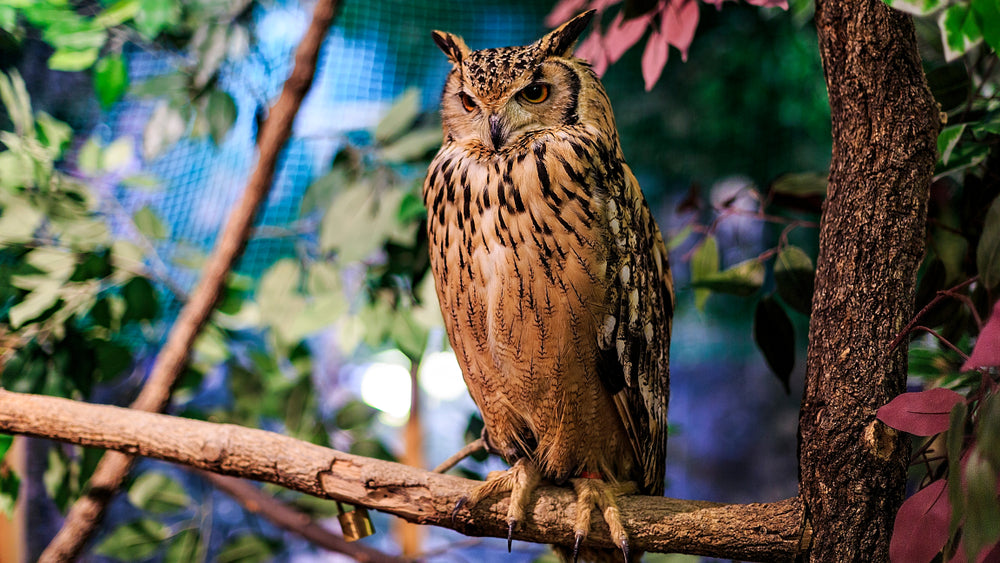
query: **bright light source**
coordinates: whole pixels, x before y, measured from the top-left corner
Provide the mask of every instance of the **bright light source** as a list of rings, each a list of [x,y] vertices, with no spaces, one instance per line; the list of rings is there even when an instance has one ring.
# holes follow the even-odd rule
[[[423,360],[420,367],[420,383],[423,390],[433,397],[442,400],[454,400],[466,392],[466,386],[456,358],[452,351],[429,353]]]
[[[376,362],[369,365],[362,374],[361,393],[363,401],[369,405],[388,414],[393,417],[400,418],[405,417],[408,413],[410,408],[411,388],[410,376],[408,370],[402,366],[394,363]]]

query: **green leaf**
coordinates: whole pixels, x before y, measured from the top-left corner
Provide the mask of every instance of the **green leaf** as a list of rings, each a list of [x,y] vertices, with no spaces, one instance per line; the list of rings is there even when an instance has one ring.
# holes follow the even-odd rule
[[[980,402],[978,415],[979,419],[976,429],[976,438],[977,446],[984,458],[988,460],[995,469],[1000,473],[1000,392],[994,392],[986,395]]]
[[[135,152],[135,148],[131,137],[123,136],[114,141],[103,150],[102,159],[102,169],[106,171],[115,171],[128,165],[133,159]]]
[[[49,280],[48,282],[38,287],[28,294],[25,299],[11,307],[8,313],[11,328],[18,329],[28,322],[37,318],[56,304],[60,298],[60,282],[56,280]]]
[[[194,528],[189,528],[182,531],[170,538],[170,545],[165,552],[163,561],[166,563],[187,563],[201,560],[200,555],[203,549],[203,544],[199,530]]]
[[[7,452],[10,448],[13,442],[13,436],[5,434],[0,434],[0,461],[2,461]]]
[[[96,339],[91,341],[95,351],[101,381],[109,381],[115,378],[132,366],[133,358],[131,351],[128,347],[112,342],[104,340]],[[102,301],[104,304],[108,301]]]
[[[61,47],[55,51],[48,60],[48,66],[51,70],[72,72],[85,70],[91,67],[98,58],[100,51],[100,47],[95,47],[84,49],[78,49],[65,47]]]
[[[273,542],[256,535],[245,534],[231,537],[215,556],[215,563],[255,563],[270,560],[276,551],[277,546]]]
[[[711,276],[716,274],[719,270],[719,257],[716,239],[712,235],[707,235],[704,239],[701,245],[697,248],[692,256],[690,265],[691,269],[691,273],[692,285]],[[695,303],[698,310],[703,310],[708,297],[711,292],[707,289],[695,289]]]
[[[158,301],[155,290],[148,279],[141,277],[132,277],[122,288],[122,297],[127,305],[122,318],[123,321],[134,320],[140,321],[145,320],[151,320],[155,318],[159,309]]]
[[[63,150],[69,143],[73,134],[72,128],[67,124],[53,118],[45,112],[39,112],[36,116],[36,122],[38,137],[41,142],[51,149],[57,156],[62,154]]]
[[[442,131],[438,128],[413,131],[407,133],[378,152],[378,157],[390,163],[414,162],[423,159],[440,147],[442,140]]]
[[[944,127],[939,134],[937,142],[938,146],[938,151],[940,155],[940,161],[942,165],[947,165],[956,146],[960,140],[962,135],[966,128],[967,124],[963,123],[961,124]]]
[[[703,277],[697,281],[691,282],[694,287],[741,296],[749,296],[759,290],[764,281],[765,271],[764,265],[758,260],[754,258],[739,263],[723,271]]]
[[[676,250],[685,243],[692,233],[692,229],[690,224],[687,224],[682,230],[670,237],[666,244],[669,252],[672,252]]]
[[[170,235],[167,227],[153,210],[148,206],[144,206],[133,215],[133,220],[137,229],[145,236],[151,239],[158,240],[167,238]]]
[[[788,245],[777,256],[774,267],[774,274],[778,294],[782,300],[795,310],[807,316],[811,314],[811,302],[814,286],[815,271],[811,259],[803,250],[795,246]]]
[[[185,133],[187,126],[187,121],[182,115],[179,110],[173,107],[165,100],[161,100],[154,109],[145,127],[143,138],[143,155],[148,161],[178,141]]]
[[[350,400],[341,407],[337,412],[334,419],[336,427],[343,430],[349,430],[358,428],[367,427],[379,411],[359,400]]]
[[[120,0],[105,9],[94,18],[94,24],[104,27],[113,27],[121,24],[131,19],[136,16],[140,9],[140,4],[138,0]]]
[[[15,69],[6,74],[0,73],[0,101],[7,110],[8,116],[13,124],[18,135],[25,135],[34,130],[34,124],[33,115],[30,103],[30,98],[23,79]]]
[[[987,289],[995,288],[1000,282],[1000,196],[991,203],[986,215],[982,234],[976,251],[977,267],[981,281]]]
[[[175,512],[191,505],[192,501],[180,483],[160,472],[148,471],[139,476],[128,489],[128,499],[136,507],[149,512],[160,514]]]
[[[771,188],[771,192],[798,197],[803,197],[816,196],[825,197],[827,190],[828,179],[826,175],[812,172],[807,172],[803,173],[794,173],[784,174],[772,183]]]
[[[968,412],[967,403],[961,402],[952,407],[949,420],[949,429],[946,435],[946,446],[948,466],[947,486],[950,503],[952,507],[949,536],[953,538],[960,525],[965,512],[965,496],[963,492],[962,468],[961,459],[964,441],[966,417]]]
[[[984,547],[994,545],[1000,538],[1000,504],[997,497],[997,482],[998,468],[993,467],[981,453],[979,449],[980,444],[976,444],[969,456],[963,471],[967,487],[966,498],[965,523],[963,529],[963,540],[967,554],[975,557]]]
[[[968,50],[982,41],[983,35],[969,5],[962,3],[957,3],[949,6],[942,12],[938,19],[939,28],[941,32],[946,62],[951,62],[965,54]]]
[[[1000,4],[995,0],[972,0],[971,4],[975,14],[978,26],[982,31],[983,37],[988,45],[993,49],[995,53],[1000,53]]]
[[[14,514],[14,510],[19,493],[20,479],[17,473],[11,469],[8,469],[5,474],[0,475],[0,513],[6,514],[8,518],[12,518]]]
[[[102,163],[101,152],[102,154],[102,148],[96,137],[90,137],[80,148],[77,154],[77,165],[81,172],[89,176],[95,176],[101,171]]]
[[[142,519],[118,526],[93,550],[96,554],[111,557],[123,561],[132,561],[145,559],[153,555],[170,535],[170,531],[168,527],[161,523],[151,519]]]
[[[135,16],[136,28],[145,39],[152,40],[163,30],[179,23],[181,15],[180,11],[181,3],[171,0],[140,0],[140,8]]]
[[[237,108],[234,100],[230,94],[224,91],[216,89],[209,94],[207,109],[210,135],[217,146],[222,144],[228,132],[235,121],[237,116]]]
[[[782,384],[786,394],[790,392],[790,375],[795,365],[795,349],[794,328],[782,306],[771,296],[765,296],[758,303],[755,311],[753,325],[753,337],[772,371]]]
[[[129,79],[126,64],[121,54],[105,56],[99,60],[94,67],[94,89],[101,104],[105,109],[120,99],[127,90]],[[136,0],[126,0],[137,6]]]
[[[397,98],[378,124],[374,133],[376,141],[381,144],[391,141],[410,128],[418,116],[420,108],[420,90],[416,88],[410,88]]]
[[[904,12],[920,16],[931,14],[941,8],[945,3],[941,0],[885,0],[887,5]]]

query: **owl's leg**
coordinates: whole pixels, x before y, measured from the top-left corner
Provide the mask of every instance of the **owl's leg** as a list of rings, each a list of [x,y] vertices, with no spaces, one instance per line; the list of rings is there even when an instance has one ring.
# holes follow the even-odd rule
[[[508,533],[508,551],[511,550],[512,535],[517,523],[524,520],[530,495],[536,487],[540,479],[540,472],[533,463],[525,458],[520,458],[509,470],[491,472],[484,483],[474,488],[469,495],[459,500],[453,511],[453,517],[464,506],[472,506],[485,498],[499,493],[510,492],[511,496],[507,513]]]
[[[620,547],[623,553],[625,562],[629,563],[629,550],[627,534],[621,520],[621,514],[615,498],[619,496],[637,493],[638,487],[635,482],[609,483],[599,478],[582,477],[570,480],[577,494],[576,513],[576,520],[574,525],[575,539],[573,558],[575,562],[582,542],[590,532],[592,510],[596,506],[602,511],[604,520],[608,524],[613,542]]]

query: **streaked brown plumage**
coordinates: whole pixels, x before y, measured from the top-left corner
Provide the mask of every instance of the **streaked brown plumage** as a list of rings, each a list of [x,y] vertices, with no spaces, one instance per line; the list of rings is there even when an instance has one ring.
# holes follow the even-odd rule
[[[428,214],[431,264],[448,333],[473,398],[483,414],[488,446],[514,466],[508,472],[492,477],[469,498],[472,503],[492,493],[511,491],[510,528],[523,518],[529,494],[539,478],[572,483],[578,494],[577,544],[588,532],[594,504],[604,512],[614,539],[628,551],[613,496],[636,491],[658,495],[663,493],[669,387],[668,357],[673,300],[672,283],[665,246],[635,178],[622,156],[610,102],[599,80],[586,63],[571,56],[573,45],[594,14],[590,11],[573,19],[530,46],[470,51],[458,36],[436,31],[432,36],[454,65],[441,97],[445,142],[430,167],[423,191]]]

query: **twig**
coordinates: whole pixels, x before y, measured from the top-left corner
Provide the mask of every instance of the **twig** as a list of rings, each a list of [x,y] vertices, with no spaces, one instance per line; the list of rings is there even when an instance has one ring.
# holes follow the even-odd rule
[[[233,265],[242,252],[257,212],[270,190],[280,151],[291,135],[294,118],[313,80],[320,47],[333,20],[337,4],[337,0],[317,0],[312,21],[296,52],[294,68],[261,131],[259,160],[248,182],[243,196],[231,213],[213,254],[206,264],[203,276],[181,312],[156,360],[149,378],[131,408],[147,411],[161,411],[168,404],[172,388],[187,362],[191,348],[202,327],[208,320]],[[47,563],[67,561],[77,558],[102,519],[109,502],[121,487],[132,466],[133,457],[109,451],[101,460],[90,481],[90,489],[71,508],[62,528],[40,557],[40,562]]]
[[[217,488],[230,496],[248,511],[262,515],[277,526],[300,536],[315,545],[330,551],[344,554],[363,563],[401,563],[408,560],[390,555],[363,544],[349,542],[320,525],[309,516],[276,499],[243,480],[198,469],[197,473]]]
[[[956,291],[978,280],[978,275],[970,278],[951,288],[937,292],[936,296],[924,307],[916,314],[910,322],[895,338],[889,345],[887,351],[891,351],[897,347],[907,335],[917,328],[916,324],[920,319],[943,299],[949,296],[956,297]],[[973,307],[973,312],[981,327],[981,321],[978,316]],[[971,306],[971,300],[967,304]],[[959,351],[960,354],[965,355]]]
[[[430,472],[396,463],[347,454],[271,432],[58,398],[0,390],[0,432],[28,435],[155,458],[218,473],[269,482],[318,497],[332,499],[394,514],[411,522],[446,527],[470,536],[507,537],[506,512],[509,498],[501,496],[452,513],[456,502],[481,482]],[[763,561],[791,560],[800,550],[799,541],[804,524],[803,507],[798,497],[770,503],[732,504],[630,495],[619,500],[623,522],[629,531],[631,545],[635,550],[688,553],[728,559]],[[518,540],[572,546],[577,495],[566,487],[542,486],[532,496],[529,513],[513,535]],[[608,530],[597,513],[586,546],[614,548]]]
[[[435,468],[432,472],[439,473],[445,473],[465,458],[481,450],[485,449],[485,441],[480,437],[466,445]]]

